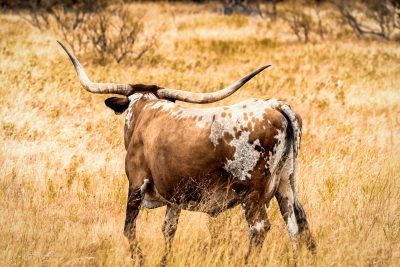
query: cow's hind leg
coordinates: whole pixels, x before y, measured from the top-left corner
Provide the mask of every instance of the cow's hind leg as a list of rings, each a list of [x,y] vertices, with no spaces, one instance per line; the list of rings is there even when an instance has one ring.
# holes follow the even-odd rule
[[[165,241],[165,250],[161,263],[162,266],[166,266],[168,256],[171,250],[173,238],[177,229],[178,222],[181,209],[178,207],[168,204],[167,207],[165,219],[162,229],[164,235]]]
[[[310,251],[315,252],[316,250],[316,244],[309,228],[307,218],[304,210],[297,198],[295,195],[294,210],[297,222],[299,226],[299,236],[300,242],[305,243]]]
[[[297,241],[297,237],[299,236],[301,241],[306,241],[307,246],[309,250],[314,251],[316,247],[315,243],[308,226],[308,223],[305,212],[297,198],[296,194],[290,181],[293,178],[291,174],[290,177],[282,177],[277,191],[275,195],[279,205],[281,213],[284,219],[290,236],[293,241]]]
[[[127,238],[129,242],[130,248],[131,256],[135,261],[135,256],[137,256],[138,262],[137,262],[140,267],[143,263],[143,258],[142,253],[136,239],[136,220],[139,213],[140,207],[142,200],[142,194],[140,188],[133,188],[129,188],[128,196],[126,212],[126,216],[124,230],[124,234]]]
[[[251,254],[255,253],[258,254],[261,250],[266,234],[270,228],[270,224],[268,220],[265,207],[263,198],[259,196],[259,194],[254,191],[242,205],[248,225],[249,229],[249,247],[245,259],[246,265],[248,262],[248,260]]]

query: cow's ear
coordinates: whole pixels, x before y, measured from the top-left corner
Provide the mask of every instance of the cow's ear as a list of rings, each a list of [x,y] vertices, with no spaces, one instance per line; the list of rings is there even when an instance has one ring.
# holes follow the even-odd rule
[[[117,114],[121,114],[128,108],[130,100],[126,97],[122,98],[118,97],[110,97],[105,100],[105,105],[113,110]]]

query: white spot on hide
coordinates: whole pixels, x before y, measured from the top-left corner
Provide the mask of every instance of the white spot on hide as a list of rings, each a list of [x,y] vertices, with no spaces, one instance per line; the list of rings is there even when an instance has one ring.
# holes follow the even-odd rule
[[[255,149],[256,145],[261,145],[258,139],[252,144],[249,143],[249,138],[250,132],[242,132],[239,138],[234,138],[229,144],[235,148],[235,151],[232,160],[227,160],[226,165],[225,163],[224,169],[232,174],[235,178],[239,178],[240,180],[244,180],[247,178],[252,178],[250,173],[256,165],[260,157],[260,152]]]
[[[224,134],[227,133],[234,137],[235,132],[233,129],[235,128],[239,130],[250,125],[251,129],[247,129],[250,131],[254,128],[255,122],[263,119],[265,109],[270,108],[267,101],[256,99],[248,99],[250,100],[243,101],[234,105],[217,107],[204,109],[200,108],[189,108],[181,107],[171,112],[171,115],[177,119],[188,119],[195,120],[196,127],[201,128],[211,126],[210,139],[215,146],[217,145],[219,139],[223,138]],[[225,116],[222,116],[223,112]]]
[[[248,131],[254,130],[255,125],[256,121],[262,121],[264,116],[265,110],[269,106],[267,106],[265,101],[255,99],[251,99],[228,107],[224,111],[223,109],[216,113],[215,119],[216,120],[212,121],[211,127],[210,138],[215,147],[219,142],[218,140],[223,138],[226,133],[234,137],[236,132],[235,133],[234,127],[237,130],[250,127]],[[224,112],[226,115],[224,116],[220,115]],[[246,104],[246,108],[242,107]]]
[[[164,100],[160,100],[156,102],[151,106],[151,109],[156,109],[160,108],[165,111],[172,109],[175,105],[176,104],[170,101]]]
[[[288,216],[287,227],[288,231],[292,240],[296,239],[296,237],[298,233],[298,227],[295,215],[293,211],[292,211],[289,217]]]
[[[285,144],[286,132],[285,130],[281,131],[282,130],[277,129],[277,133],[274,137],[277,141],[273,149],[273,151],[269,151],[269,158],[267,162],[266,168],[268,168],[271,174],[271,175],[275,175],[276,173],[277,168],[280,161],[281,160],[285,150]],[[286,127],[286,121],[282,124],[284,125],[284,130]]]
[[[261,221],[255,223],[254,225],[250,226],[250,231],[254,231],[254,230],[258,232],[260,232],[262,228],[263,228],[265,224],[265,220],[261,220]]]
[[[143,95],[142,93],[136,93],[134,94],[133,94],[128,97],[130,101],[127,111],[127,114],[125,119],[125,123],[128,128],[128,130],[131,126],[131,124],[133,112],[132,108],[133,106]]]
[[[144,179],[142,186],[140,187],[141,193],[145,193],[144,192],[146,189],[148,183],[150,182],[149,179]]]
[[[277,99],[273,98],[272,98],[267,101],[267,102],[270,107],[275,109],[279,107],[280,107],[280,106],[282,102]]]

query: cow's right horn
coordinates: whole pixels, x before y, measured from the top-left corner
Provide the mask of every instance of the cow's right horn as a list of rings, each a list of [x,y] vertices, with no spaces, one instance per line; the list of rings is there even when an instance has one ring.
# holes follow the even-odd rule
[[[157,90],[156,94],[161,98],[178,100],[186,102],[195,103],[209,103],[218,101],[223,99],[229,96],[235,92],[256,75],[265,69],[272,65],[266,65],[236,81],[227,87],[218,91],[210,93],[193,93],[188,91],[184,91],[175,89],[162,88]]]

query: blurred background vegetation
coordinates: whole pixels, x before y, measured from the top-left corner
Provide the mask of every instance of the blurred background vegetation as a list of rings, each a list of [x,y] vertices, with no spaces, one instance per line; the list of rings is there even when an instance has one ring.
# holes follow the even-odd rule
[[[18,14],[33,26],[39,29],[53,32],[56,36],[60,36],[79,54],[84,54],[90,51],[96,51],[100,63],[105,63],[108,58],[118,63],[127,58],[134,60],[141,58],[146,52],[157,46],[157,34],[163,31],[163,26],[156,31],[145,33],[143,18],[147,10],[134,14],[126,9],[124,4],[135,2],[151,2],[146,1],[120,0],[116,1],[104,0],[38,0],[34,1],[22,0],[0,0],[0,6],[4,12],[13,12]],[[233,15],[238,15],[258,17],[268,22],[278,22],[282,28],[288,28],[300,43],[317,42],[345,37],[351,34],[358,38],[376,38],[386,40],[400,41],[400,0],[297,0],[267,0],[261,1],[226,0],[224,1],[159,1],[163,3],[188,2],[197,3],[210,11],[228,16]]]

